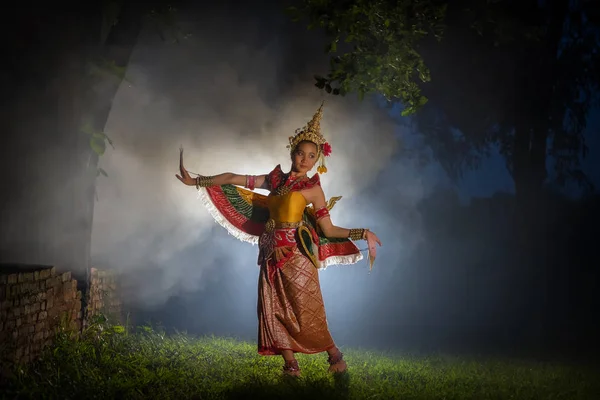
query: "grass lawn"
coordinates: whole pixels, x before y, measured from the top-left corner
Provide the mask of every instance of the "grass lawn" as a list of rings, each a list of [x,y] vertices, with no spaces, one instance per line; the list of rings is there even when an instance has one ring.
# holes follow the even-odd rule
[[[564,365],[488,359],[479,359],[438,356],[430,357],[401,357],[355,349],[343,349],[350,372],[337,378],[327,373],[326,355],[297,355],[303,374],[301,379],[285,378],[281,376],[282,359],[278,357],[264,357],[257,354],[255,344],[219,337],[196,338],[181,334],[167,335],[147,327],[137,329],[135,333],[128,332],[121,327],[97,327],[88,330],[81,339],[73,340],[63,333],[58,336],[54,347],[48,350],[42,359],[25,367],[16,368],[15,373],[0,391],[0,398],[71,399],[214,399],[229,398],[260,399],[457,399],[545,399],[600,399],[600,374],[590,369]]]

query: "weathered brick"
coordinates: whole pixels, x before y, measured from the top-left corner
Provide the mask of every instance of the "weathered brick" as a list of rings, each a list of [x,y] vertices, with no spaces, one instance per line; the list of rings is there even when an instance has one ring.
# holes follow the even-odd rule
[[[46,308],[48,309],[53,307],[54,300],[53,296],[47,296],[46,304],[47,302]]]
[[[62,287],[63,294],[64,293],[72,293],[72,286],[70,281],[66,281],[68,282],[63,282]]]
[[[29,324],[33,324],[37,322],[37,313],[32,313],[28,315],[27,315],[26,319],[26,323]]]
[[[46,301],[42,301],[40,304],[40,309],[45,311],[46,309]]]
[[[8,283],[8,275],[6,274],[0,274],[0,285],[4,285]]]
[[[50,270],[50,275],[53,276],[56,274],[56,268],[54,267],[53,266]]]
[[[7,330],[11,330],[15,328],[16,326],[16,320],[12,319],[14,320],[9,320],[5,322],[5,329]]]
[[[55,276],[46,280],[46,286],[53,287],[59,287],[62,283],[62,281],[61,276]]]
[[[24,285],[24,289],[25,293],[32,294],[37,293],[39,290],[39,282],[33,281],[29,282],[28,282]]]
[[[23,307],[25,306],[19,306],[17,307],[13,307],[11,310],[14,316],[17,317],[23,314],[24,309]]]
[[[40,303],[36,302],[31,305],[31,312],[34,313],[40,311]]]
[[[9,300],[3,300],[5,301],[0,301],[0,310],[6,310],[13,306],[13,301]]]
[[[33,341],[36,342],[42,340],[43,340],[43,332],[36,332],[33,336]]]
[[[39,272],[39,278],[40,280],[44,280],[50,277],[50,269],[44,269]]]
[[[66,272],[61,275],[62,282],[66,282],[70,280],[71,280],[71,272],[69,271],[70,272]]]
[[[16,328],[17,327],[19,327],[22,323],[23,322],[22,318],[17,318],[15,321]]]
[[[26,337],[29,331],[29,325],[23,324],[18,329],[19,336],[23,336]]]
[[[46,281],[40,279],[38,283],[39,283],[39,288],[41,291],[45,291],[46,289]]]
[[[54,277],[50,277],[46,279],[45,282],[47,290],[54,287],[55,278]]]
[[[15,297],[19,296],[21,293],[22,286],[19,284],[15,284],[11,286],[10,287],[10,296]]]
[[[23,273],[23,281],[25,282],[29,282],[34,280],[34,273],[32,272],[26,272],[28,273]]]
[[[38,316],[38,320],[41,321],[46,319],[48,314],[46,311],[40,311],[40,312]]]
[[[16,284],[18,280],[18,275],[16,274],[9,274],[7,278],[7,282],[9,285],[12,284]]]
[[[37,281],[40,279],[40,271],[34,271],[33,274],[33,278],[36,282]]]

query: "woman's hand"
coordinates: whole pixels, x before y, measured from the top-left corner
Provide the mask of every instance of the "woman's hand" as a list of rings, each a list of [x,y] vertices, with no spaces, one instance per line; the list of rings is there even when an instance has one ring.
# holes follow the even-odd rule
[[[368,247],[370,266],[371,269],[375,260],[377,251],[376,250],[376,244],[379,244],[379,246],[383,246],[380,240],[376,235],[376,234],[371,231],[367,231],[366,234],[366,239]]]
[[[179,163],[180,175],[176,175],[177,179],[179,179],[184,184],[189,186],[193,186],[195,183],[195,179],[190,176],[188,172],[184,167],[183,162],[183,148],[181,148],[180,151],[180,161]]]

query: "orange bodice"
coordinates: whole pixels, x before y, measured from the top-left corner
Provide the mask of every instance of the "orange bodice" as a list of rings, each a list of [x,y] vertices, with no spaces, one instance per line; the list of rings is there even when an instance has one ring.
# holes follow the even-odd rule
[[[296,223],[302,221],[304,212],[307,205],[307,203],[303,195],[298,191],[292,191],[284,195],[274,196],[276,195],[269,195],[267,200],[270,218],[274,220],[276,224],[283,223]]]

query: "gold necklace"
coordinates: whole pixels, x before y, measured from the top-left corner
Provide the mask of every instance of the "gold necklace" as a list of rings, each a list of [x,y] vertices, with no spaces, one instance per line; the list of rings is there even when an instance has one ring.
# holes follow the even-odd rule
[[[289,193],[294,185],[305,180],[306,180],[306,176],[303,176],[297,180],[295,180],[288,185],[286,185],[287,182],[290,176],[288,175],[286,179],[282,185],[281,185],[274,191],[274,195],[279,196],[285,195]]]

